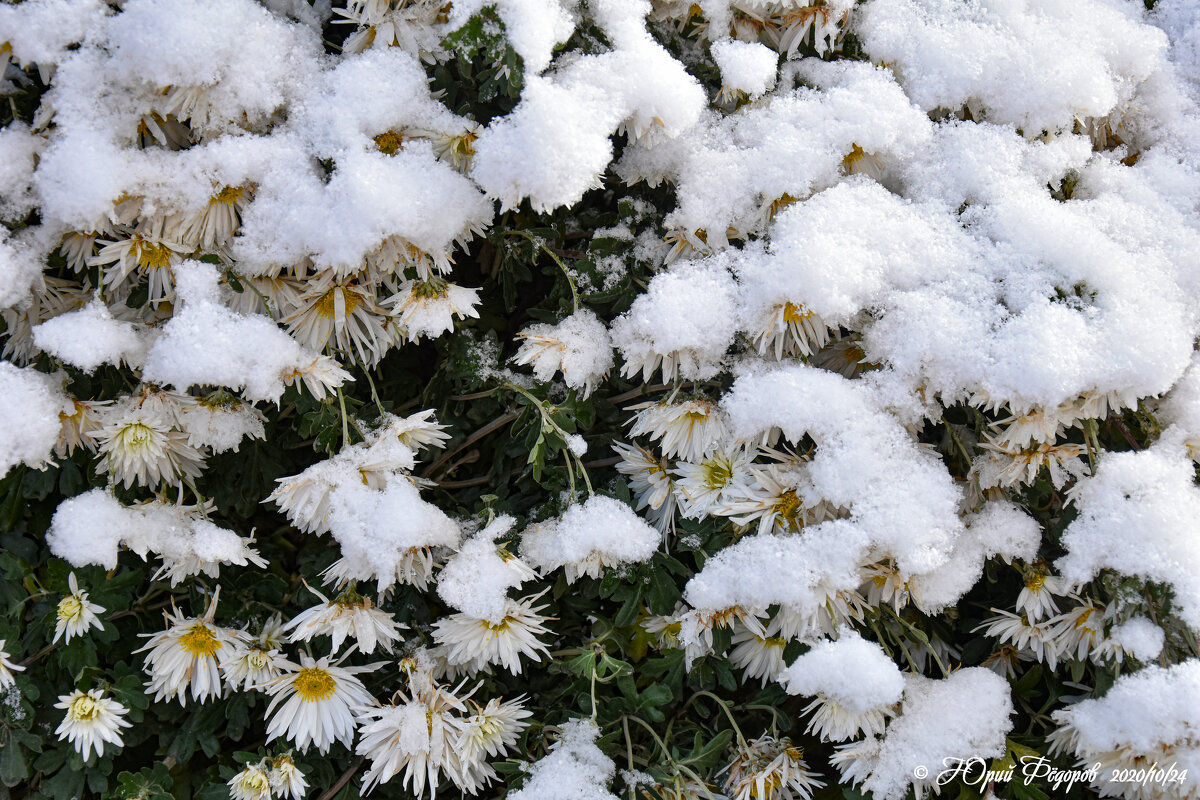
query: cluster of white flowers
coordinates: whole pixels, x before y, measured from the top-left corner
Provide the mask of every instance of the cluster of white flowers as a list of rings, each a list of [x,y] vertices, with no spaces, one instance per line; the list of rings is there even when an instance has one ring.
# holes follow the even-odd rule
[[[154,702],[204,703],[234,691],[266,693],[267,738],[324,754],[338,742],[369,761],[364,790],[397,776],[417,796],[446,780],[474,795],[498,778],[488,760],[511,752],[527,724],[523,697],[475,703],[466,681],[552,659],[556,598],[525,583],[625,577],[664,550],[703,550],[697,522],[737,533],[690,577],[672,614],[638,614],[636,624],[691,668],[726,640],[742,679],[807,697],[808,732],[832,744],[840,777],[885,800],[932,788],[911,767],[960,756],[1003,757],[1012,708],[1007,682],[1029,661],[1137,668],[1106,696],[1056,712],[1055,748],[1114,768],[1196,753],[1196,729],[1174,709],[1196,705],[1196,661],[1167,666],[1167,632],[1200,629],[1200,488],[1200,304],[1200,7],[1195,0],[1038,0],[521,0],[289,2],[282,0],[33,0],[0,7],[0,93],[14,96],[35,66],[45,90],[34,117],[0,128],[0,305],[5,327],[0,375],[0,475],[79,457],[106,484],[60,502],[45,540],[70,565],[117,568],[122,549],[162,560],[156,575],[176,586],[227,567],[267,568],[253,539],[210,521],[220,510],[200,489],[210,459],[266,437],[270,411],[291,390],[341,408],[342,449],[279,483],[268,498],[300,532],[335,539],[340,556],[322,575],[330,595],[288,621],[275,615],[257,633],[216,623],[219,585],[197,617],[174,608],[141,651]],[[611,485],[565,497],[518,532],[513,517],[457,520],[421,495],[434,483],[416,472],[420,452],[451,441],[431,409],[361,421],[346,413],[343,390],[393,352],[480,320],[483,288],[454,284],[456,263],[482,235],[518,235],[563,271],[574,310],[520,329],[508,363],[532,373],[506,385],[585,401],[614,376],[640,383],[615,449],[637,510]],[[622,313],[602,319],[552,243],[523,230],[491,230],[518,214],[552,212],[619,184],[673,187],[645,230],[571,232],[623,242],[652,275]],[[452,111],[431,88],[428,70],[455,58],[450,37],[483,13],[521,60],[520,100],[487,123]],[[771,732],[739,742],[722,781],[734,800],[807,800],[822,783],[794,741]],[[975,630],[997,642],[983,667],[948,670],[961,645],[914,627],[902,613],[941,614],[975,588],[991,558],[1024,588]],[[614,764],[598,749],[596,725],[576,719],[512,798],[607,797]],[[87,759],[121,743],[128,710],[101,686],[62,695],[59,733]],[[307,781],[288,753],[249,764],[228,783],[237,800],[303,797]],[[436,594],[452,609],[412,635],[385,607],[399,585]],[[53,632],[65,644],[105,624],[72,573]],[[1153,411],[1163,425],[1148,448],[1106,453],[1097,431]],[[1075,508],[1049,558],[1027,495],[1046,488]],[[348,659],[394,654],[408,686],[380,704],[362,678],[382,667]],[[1100,593],[1098,575],[1160,584],[1173,600],[1166,620],[1152,600]],[[107,365],[133,376],[113,397],[74,396],[71,379]],[[904,675],[887,652],[860,636],[868,627],[908,643]],[[352,27],[337,57],[326,54],[321,31],[329,19]],[[566,435],[571,491],[588,442]],[[709,784],[680,774],[674,797],[709,794]],[[0,689],[21,671],[0,645]],[[1120,789],[1127,800],[1157,796],[1151,783]],[[1168,714],[1160,732],[1145,727],[1149,704]],[[558,52],[586,24],[586,52]],[[870,60],[829,59],[852,41]],[[662,44],[666,31],[690,40],[676,55]],[[928,444],[931,430],[944,431],[948,456]]]

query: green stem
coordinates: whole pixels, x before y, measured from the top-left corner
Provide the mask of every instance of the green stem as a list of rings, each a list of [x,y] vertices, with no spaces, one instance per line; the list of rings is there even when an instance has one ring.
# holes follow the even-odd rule
[[[578,312],[580,304],[579,297],[573,278],[568,268],[558,255],[551,250],[540,238],[522,230],[510,230],[505,234],[514,234],[522,236],[550,256],[562,271],[568,283],[571,292],[574,312]]]
[[[348,419],[346,411],[344,396],[340,386],[336,389],[339,405],[341,418],[343,449],[349,446],[349,432]]]

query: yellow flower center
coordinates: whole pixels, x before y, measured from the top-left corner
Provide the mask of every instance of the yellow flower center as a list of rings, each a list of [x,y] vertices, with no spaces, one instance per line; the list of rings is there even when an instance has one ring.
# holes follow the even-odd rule
[[[71,701],[69,712],[73,719],[83,721],[90,721],[95,719],[99,714],[101,710],[100,704],[89,694],[83,694]]]
[[[118,434],[118,441],[120,448],[128,450],[139,450],[147,448],[153,441],[157,432],[152,428],[140,422],[134,422],[124,427]]]
[[[865,152],[860,146],[856,144],[852,144],[852,150],[843,160],[843,164],[847,167],[851,167],[859,161],[865,156]]]
[[[293,686],[296,693],[304,702],[317,702],[328,699],[334,694],[336,687],[336,682],[331,674],[323,669],[312,667],[300,669],[293,680]]]
[[[703,483],[706,487],[714,490],[724,487],[732,478],[732,464],[723,460],[712,459],[703,463],[702,468]]]
[[[245,187],[241,187],[225,186],[212,198],[211,203],[219,203],[227,205],[232,205],[242,198],[245,191]]]
[[[264,795],[270,790],[269,777],[266,772],[261,769],[253,768],[239,775],[239,782],[244,791],[253,795]]]
[[[76,619],[82,615],[83,607],[83,602],[79,596],[73,594],[65,597],[58,603],[57,610],[57,617],[61,620],[72,620]]]
[[[781,493],[771,509],[787,523],[788,528],[792,529],[800,527],[800,520],[801,502],[794,489],[788,489]]]
[[[1032,591],[1037,591],[1041,590],[1045,583],[1047,575],[1039,572],[1033,572],[1026,577],[1025,582],[1025,586]]]
[[[194,657],[212,657],[222,646],[221,642],[217,640],[215,633],[212,629],[202,623],[197,623],[179,637],[179,645]]]
[[[808,310],[802,305],[798,305],[788,302],[784,305],[783,314],[783,318],[786,324],[799,324],[813,316],[813,312]]]
[[[322,316],[332,319],[336,313],[336,293],[341,292],[345,307],[345,314],[350,315],[360,303],[360,299],[356,293],[349,291],[344,287],[338,285],[322,296],[316,303],[317,312]]]
[[[395,155],[403,146],[404,138],[403,133],[389,130],[373,137],[379,151],[389,156]]]
[[[412,292],[412,296],[417,299],[430,300],[442,298],[448,294],[448,285],[444,280],[435,279],[427,281],[418,281],[413,285]]]
[[[142,239],[134,242],[133,248],[137,253],[137,265],[146,270],[151,270],[169,267],[172,251],[168,247]]]

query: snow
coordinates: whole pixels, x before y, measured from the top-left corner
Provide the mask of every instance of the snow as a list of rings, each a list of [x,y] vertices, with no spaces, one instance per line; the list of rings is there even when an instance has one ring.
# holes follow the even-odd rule
[[[438,580],[438,594],[447,604],[472,617],[499,624],[505,616],[509,589],[517,587],[532,577],[535,573],[513,556],[503,557],[495,540],[508,534],[515,525],[515,519],[502,514],[481,531],[462,543],[457,552],[443,567]]]
[[[1109,638],[1119,645],[1123,651],[1130,654],[1143,663],[1150,662],[1159,656],[1165,643],[1165,634],[1162,628],[1147,617],[1134,617],[1112,628],[1109,633]]]
[[[58,440],[61,425],[60,416],[74,413],[73,405],[60,388],[61,382],[53,377],[30,368],[18,368],[4,360],[0,363],[0,476],[6,475],[14,465],[23,464],[33,469],[44,469]]]
[[[69,364],[90,373],[103,363],[118,365],[122,361],[131,366],[141,366],[146,354],[146,342],[138,328],[131,323],[115,320],[105,303],[95,298],[83,308],[61,315],[33,328],[33,340],[39,348]]]
[[[621,374],[629,376],[641,371],[643,380],[649,381],[661,362],[664,381],[674,378],[676,363],[680,374],[686,379],[703,380],[716,375],[737,331],[736,286],[721,257],[680,263],[653,278],[647,291],[635,300],[630,310],[614,321],[611,330],[612,340],[625,359]]]
[[[779,54],[764,45],[736,40],[723,40],[712,44],[712,55],[720,70],[723,84],[727,87],[745,92],[752,99],[762,95],[774,87]]]
[[[1056,721],[1070,723],[1079,736],[1077,751],[1085,757],[1127,748],[1137,753],[1153,753],[1158,749],[1178,744],[1195,752],[1197,725],[1195,709],[1200,708],[1200,660],[1192,659],[1167,668],[1152,665],[1134,673],[1122,675],[1103,698],[1086,699],[1054,714]]]
[[[616,773],[615,764],[594,744],[601,731],[594,722],[583,718],[570,720],[561,726],[561,737],[547,756],[531,765],[528,778],[521,789],[511,793],[510,800],[619,800],[607,787]]]
[[[1070,130],[1073,122],[1123,112],[1135,88],[1155,71],[1167,45],[1164,35],[1148,26],[1136,24],[1142,16],[1133,4],[1108,3],[1101,0],[920,0],[872,0],[856,10],[854,28],[871,60],[890,64],[908,95],[924,110],[944,109],[955,112],[966,104],[978,118],[1023,129],[1031,138],[1045,131]]]
[[[94,564],[110,569],[116,569],[120,547],[125,546],[145,559],[148,553],[154,553],[164,560],[163,571],[170,575],[173,586],[188,575],[204,572],[216,578],[218,564],[255,565],[262,568],[266,564],[249,545],[249,541],[199,515],[195,507],[184,507],[161,501],[153,501],[139,505],[123,506],[107,489],[95,489],[61,502],[55,512],[46,539],[52,553],[76,567]]]
[[[175,268],[176,289],[180,299],[180,307],[163,327],[146,356],[143,377],[147,380],[170,385],[184,390],[195,385],[225,386],[243,392],[250,399],[277,402],[283,393],[288,376],[312,363],[318,354],[301,346],[266,316],[237,314],[222,303],[218,275],[214,267],[198,262],[185,262]]]
[[[780,677],[789,694],[810,696],[820,694],[835,700],[838,704],[861,714],[873,708],[898,702],[905,689],[904,677],[898,668],[877,644],[862,639],[857,633],[848,632],[837,640],[822,642],[797,658]]]
[[[875,757],[870,776],[862,781],[861,788],[882,800],[897,800],[904,795],[913,779],[915,766],[925,766],[934,777],[947,765],[952,765],[957,759],[998,758],[1005,754],[1007,733],[1013,728],[1010,719],[1013,709],[1008,681],[984,667],[962,668],[943,680],[934,680],[913,674],[906,676],[903,703],[900,715],[888,725]]]
[[[599,577],[602,567],[610,567],[645,561],[653,556],[661,539],[660,534],[624,503],[613,498],[596,495],[567,509],[559,518],[532,526],[523,533],[521,539],[521,555],[531,565],[545,571],[565,567],[568,582],[573,582],[582,574]]]
[[[1063,532],[1062,545],[1068,552],[1053,565],[1065,580],[1074,584],[1085,583],[1106,568],[1128,575],[1168,583],[1174,588],[1176,613],[1191,627],[1200,626],[1200,550],[1195,545],[1195,520],[1200,518],[1200,490],[1195,485],[1195,466],[1184,447],[1182,430],[1173,427],[1153,446],[1139,452],[1105,453],[1094,476],[1080,482],[1073,496],[1079,514]]]

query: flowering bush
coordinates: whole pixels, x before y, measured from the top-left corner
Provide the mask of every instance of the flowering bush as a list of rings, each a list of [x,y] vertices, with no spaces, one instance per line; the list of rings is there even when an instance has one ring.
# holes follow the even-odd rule
[[[0,299],[4,328],[0,377],[0,779],[14,797],[344,800],[362,795],[661,800],[955,797],[1200,797],[1200,488],[1200,303],[1200,3],[1190,0],[346,0],[33,0],[0,4]]]

